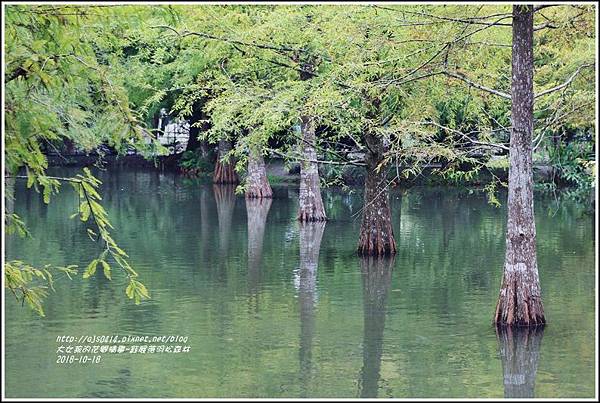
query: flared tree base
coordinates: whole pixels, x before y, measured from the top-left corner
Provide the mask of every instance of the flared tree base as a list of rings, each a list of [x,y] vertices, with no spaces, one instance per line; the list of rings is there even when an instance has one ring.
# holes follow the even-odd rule
[[[543,326],[546,322],[541,297],[538,295],[539,285],[531,282],[530,277],[524,273],[520,273],[517,271],[505,271],[503,282],[496,308],[493,322],[498,326]]]
[[[273,194],[272,195],[272,190],[269,184],[265,185],[267,186],[253,186],[253,187],[246,190],[245,194],[245,198],[249,199],[253,199],[272,198]]]
[[[357,254],[360,256],[391,256],[396,255],[397,251],[394,238],[388,239],[387,240],[381,239],[365,239],[361,238],[358,245]]]
[[[311,203],[309,206],[301,207],[300,208],[298,213],[297,220],[301,222],[322,222],[327,221],[326,215],[321,202],[321,208],[314,208],[318,203]]]
[[[368,173],[365,188],[365,198],[363,210],[363,215],[357,252],[362,256],[388,256],[395,255],[397,251],[396,244],[393,232],[387,185],[385,183],[385,178],[384,174],[374,175]]]
[[[215,170],[213,176],[213,184],[238,184],[239,180],[234,168],[234,164],[230,163],[222,163],[221,161],[217,161],[215,166]]]

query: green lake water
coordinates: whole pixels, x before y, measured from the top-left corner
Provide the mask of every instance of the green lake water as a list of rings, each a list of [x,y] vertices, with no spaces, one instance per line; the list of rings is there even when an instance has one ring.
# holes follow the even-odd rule
[[[302,227],[295,221],[298,189],[293,186],[275,186],[273,202],[247,202],[230,188],[201,185],[171,174],[125,169],[101,173],[103,201],[115,228],[113,234],[153,297],[137,306],[124,296],[125,279],[116,271],[109,282],[100,272],[88,280],[59,277],[45,304],[46,318],[41,318],[6,294],[6,397],[520,397],[593,397],[595,388],[595,270],[593,217],[580,215],[572,205],[554,206],[552,197],[536,197],[537,246],[542,293],[548,324],[542,332],[498,334],[490,324],[500,285],[504,254],[505,208],[490,207],[484,194],[445,188],[393,190],[391,200],[398,253],[394,260],[365,260],[355,256],[363,192],[324,191],[324,201],[330,222]],[[86,266],[102,248],[87,238],[84,224],[67,217],[78,209],[76,195],[67,185],[48,207],[35,192],[26,191],[24,181],[16,181],[14,205],[9,206],[28,223],[33,238],[25,240],[9,237],[6,242],[7,259],[17,258],[36,265],[46,264]],[[187,336],[187,353],[103,353],[99,363],[57,363],[58,337],[64,335]]]

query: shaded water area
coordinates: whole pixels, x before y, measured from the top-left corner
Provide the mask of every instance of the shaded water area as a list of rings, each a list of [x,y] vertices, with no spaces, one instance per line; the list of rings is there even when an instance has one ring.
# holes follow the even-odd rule
[[[595,266],[593,217],[579,215],[568,203],[556,209],[550,197],[536,197],[539,264],[543,299],[549,324],[543,331],[497,333],[490,324],[500,285],[504,253],[505,209],[490,206],[483,194],[448,188],[419,188],[392,191],[393,224],[399,252],[393,260],[361,259],[354,254],[358,238],[362,192],[359,188],[350,194],[332,190],[324,192],[328,223],[301,225],[296,222],[298,188],[275,185],[273,201],[247,201],[231,188],[197,184],[178,176],[149,171],[123,170],[100,173],[104,203],[115,227],[113,233],[153,297],[137,307],[125,297],[123,276],[114,273],[112,283],[99,274],[87,280],[59,278],[45,304],[46,317],[41,319],[6,295],[6,393],[8,397],[539,397],[593,397],[595,344],[594,323]],[[87,238],[84,225],[67,217],[78,209],[76,195],[66,186],[48,207],[20,181],[16,182],[14,210],[28,222],[33,239],[7,239],[7,259],[18,258],[33,264],[76,264],[84,268],[101,249]],[[103,353],[101,363],[57,364],[57,335],[179,335],[188,337],[189,352],[175,354]]]

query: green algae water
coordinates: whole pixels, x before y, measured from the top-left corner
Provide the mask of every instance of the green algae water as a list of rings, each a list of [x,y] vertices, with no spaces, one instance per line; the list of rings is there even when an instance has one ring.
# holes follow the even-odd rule
[[[298,190],[295,186],[275,186],[273,201],[247,201],[230,187],[202,185],[171,174],[125,169],[101,173],[103,200],[115,229],[113,233],[153,298],[136,306],[124,295],[125,281],[115,268],[111,282],[98,273],[89,279],[59,277],[44,306],[47,317],[41,318],[6,293],[5,363],[7,397],[383,397],[547,397],[593,397],[595,388],[595,270],[593,217],[583,216],[570,204],[555,205],[551,197],[536,196],[537,247],[542,293],[548,324],[544,330],[497,332],[490,323],[500,286],[504,253],[505,209],[490,206],[483,194],[447,188],[413,188],[408,191],[392,190],[391,201],[398,254],[394,259],[361,259],[354,254],[360,225],[361,188],[350,192],[324,191],[324,202],[330,220],[325,224],[300,225],[295,221]],[[33,238],[23,240],[10,236],[6,241],[6,259],[20,259],[32,264],[78,265],[82,271],[103,247],[89,240],[83,223],[67,218],[77,210],[77,198],[67,185],[49,206],[19,180],[14,185],[15,201],[8,205],[28,223]],[[185,337],[188,349],[177,353],[103,352],[99,362],[61,362],[58,336],[173,336]]]

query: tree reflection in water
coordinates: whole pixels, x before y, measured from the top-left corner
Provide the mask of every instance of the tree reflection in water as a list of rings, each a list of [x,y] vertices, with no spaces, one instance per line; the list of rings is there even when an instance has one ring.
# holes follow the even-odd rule
[[[377,397],[380,371],[387,301],[394,263],[394,257],[366,257],[361,259],[361,265],[363,289],[364,319],[363,342],[363,365],[360,373],[359,386],[359,397]]]
[[[299,242],[300,266],[295,278],[300,308],[300,341],[299,356],[301,380],[301,397],[307,397],[307,389],[312,376],[312,347],[315,328],[315,306],[317,297],[316,292],[316,281],[320,246],[325,226],[325,222],[299,222]]]
[[[543,326],[534,326],[530,327],[496,327],[496,332],[498,340],[503,369],[504,398],[533,398],[535,394],[535,380],[537,371],[541,341],[543,336]]]
[[[219,233],[219,251],[221,256],[224,257],[228,255],[229,247],[229,241],[236,198],[234,185],[214,185],[213,187],[217,210]]]
[[[268,213],[272,202],[272,198],[246,198],[247,221],[248,237],[248,282],[249,292],[251,296],[256,296],[259,290],[261,274],[261,269],[263,246],[264,234]],[[257,297],[255,310],[258,311],[258,299]]]

